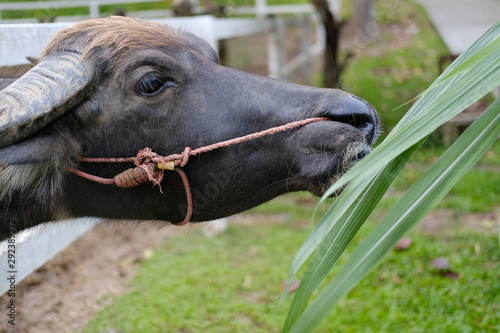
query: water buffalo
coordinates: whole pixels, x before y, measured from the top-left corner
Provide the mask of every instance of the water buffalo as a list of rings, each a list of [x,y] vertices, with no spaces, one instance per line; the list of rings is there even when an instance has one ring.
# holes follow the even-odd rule
[[[45,48],[38,64],[16,81],[0,92],[0,225],[15,221],[17,231],[47,221],[69,217],[90,216],[118,219],[183,221],[186,213],[186,197],[181,179],[175,172],[165,172],[161,192],[149,183],[129,189],[99,184],[77,176],[69,171],[73,168],[104,177],[112,177],[125,169],[122,164],[82,163],[81,157],[130,157],[146,146],[163,155],[182,152],[186,146],[195,148],[306,118],[323,116],[329,119],[277,134],[192,157],[184,169],[191,185],[193,204],[192,221],[206,221],[241,212],[289,191],[309,191],[319,196],[338,176],[368,153],[378,134],[379,120],[375,110],[364,100],[343,91],[308,87],[253,75],[219,65],[216,52],[205,42],[192,34],[162,24],[121,17],[85,21],[60,31]]]

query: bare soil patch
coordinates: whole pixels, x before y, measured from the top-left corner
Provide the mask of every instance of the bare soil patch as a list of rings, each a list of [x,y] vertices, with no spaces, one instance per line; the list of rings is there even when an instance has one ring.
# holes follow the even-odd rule
[[[437,209],[431,212],[418,223],[417,228],[420,232],[433,234],[438,233],[445,233],[449,230],[458,228],[479,231],[495,233],[498,232],[498,228],[500,216],[500,207],[497,207],[493,212],[485,214],[486,213],[467,213],[465,214],[447,209]]]
[[[158,246],[164,241],[183,232],[180,228],[166,227],[161,229],[140,227],[135,230],[128,228],[124,230],[103,226],[98,226],[87,233],[21,282],[16,289],[16,326],[9,325],[6,319],[1,319],[0,332],[53,333],[73,332],[84,328],[89,319],[100,309],[106,305],[112,303],[116,296],[125,292],[128,285],[135,275],[137,263],[152,254],[152,249]],[[4,294],[0,299],[2,309],[11,299]]]

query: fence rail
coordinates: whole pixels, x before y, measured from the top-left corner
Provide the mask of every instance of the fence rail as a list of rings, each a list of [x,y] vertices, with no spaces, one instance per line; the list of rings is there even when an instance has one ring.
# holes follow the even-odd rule
[[[228,7],[226,11],[230,14],[239,15],[255,15],[259,18],[264,18],[270,15],[291,14],[310,14],[315,12],[314,6],[310,4],[295,4],[273,5],[268,5],[266,0],[255,0],[255,6],[250,6]],[[336,18],[340,19],[340,12],[342,4],[342,0],[327,0],[332,11]]]
[[[0,3],[0,23],[2,23],[1,12],[9,10],[55,10],[61,8],[70,8],[89,7],[89,16],[68,16],[57,18],[57,21],[74,21],[87,18],[96,18],[100,16],[100,6],[139,3],[152,3],[165,2],[165,0],[64,0],[59,1],[42,1],[28,2]],[[256,0],[255,6],[240,6],[236,7],[226,6],[227,13],[231,15],[255,15],[259,19],[263,19],[270,15],[291,14],[311,14],[315,12],[314,6],[310,4],[296,4],[274,5],[268,5],[266,0]],[[173,15],[170,10],[166,8],[163,10],[153,10],[137,12],[133,12],[133,16],[139,16],[144,18],[163,17],[169,17]],[[340,19],[341,0],[328,0],[332,12]],[[191,0],[192,6],[194,14],[202,14],[206,12],[203,6],[199,5],[199,0]],[[11,19],[2,21],[5,23],[18,23],[30,21],[35,21],[35,19]]]
[[[1,21],[1,12],[8,10],[54,10],[62,8],[70,8],[87,7],[89,8],[90,18],[96,18],[100,16],[100,6],[109,5],[140,3],[146,3],[165,2],[165,0],[74,0],[70,1],[66,0],[60,1],[46,1],[26,2],[4,3],[0,3],[0,23]]]
[[[16,234],[11,238],[0,243],[0,270],[2,273],[0,276],[0,295],[10,290],[15,289],[15,285],[21,281],[42,265],[85,233],[97,224],[100,220],[96,218],[83,218],[72,220],[60,221],[55,224],[41,225]]]
[[[312,77],[312,60],[325,49],[325,35],[324,28],[319,22],[319,18],[315,15],[304,15],[296,17],[277,17],[272,20],[273,26],[273,33],[269,35],[269,39],[267,48],[268,52],[268,62],[269,76],[284,80],[288,80],[290,74],[300,67],[305,67],[308,74]],[[301,35],[300,52],[291,59],[287,59],[286,34],[287,27],[299,25],[301,29]],[[313,25],[315,28],[315,41],[312,45],[311,36],[311,32]]]

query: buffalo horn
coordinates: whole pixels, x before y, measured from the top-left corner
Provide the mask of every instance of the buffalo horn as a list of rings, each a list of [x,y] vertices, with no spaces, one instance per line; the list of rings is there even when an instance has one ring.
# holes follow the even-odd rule
[[[0,148],[7,146],[29,136],[47,125],[80,103],[86,97],[85,88],[90,84],[92,77],[92,72],[85,63],[81,61],[79,54],[67,53],[49,55],[19,79],[4,89],[0,91]]]

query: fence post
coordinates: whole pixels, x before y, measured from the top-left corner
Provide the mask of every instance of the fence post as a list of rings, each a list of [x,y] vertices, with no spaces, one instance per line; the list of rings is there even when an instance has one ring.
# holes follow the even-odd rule
[[[327,0],[329,4],[330,9],[337,20],[340,21],[342,20],[341,14],[342,2],[341,0]]]
[[[259,19],[263,19],[266,17],[267,13],[267,0],[256,0],[255,3],[255,9],[256,17]]]
[[[309,85],[312,81],[312,64],[311,41],[311,16],[306,15],[301,18],[302,28],[302,33],[303,33],[301,41],[301,53],[305,55],[306,61],[302,64],[307,77],[307,82]]]
[[[268,36],[268,68],[269,76],[275,78],[286,80],[287,78],[287,73],[284,73],[283,68],[286,61],[285,36],[285,22],[284,18],[272,17],[272,32]]]
[[[89,2],[89,6],[90,18],[98,18],[99,16],[99,5],[97,0],[92,0]]]
[[[320,15],[315,15],[316,36],[317,42],[321,43],[318,45],[322,45],[323,48],[326,47],[326,33],[324,25],[323,25],[320,17],[318,16]]]

